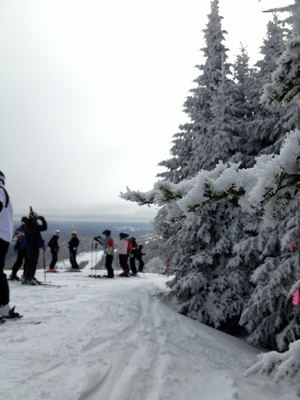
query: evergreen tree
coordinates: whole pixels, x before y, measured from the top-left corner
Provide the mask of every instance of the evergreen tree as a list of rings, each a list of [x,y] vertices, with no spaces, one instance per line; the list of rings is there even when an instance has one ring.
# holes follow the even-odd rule
[[[243,238],[253,242],[254,231],[259,225],[256,217],[243,214],[236,203],[233,201],[221,204],[210,204],[182,220],[178,212],[174,235],[170,235],[169,244],[175,250],[171,262],[176,271],[176,276],[170,284],[171,294],[176,296],[180,301],[179,311],[190,317],[210,325],[235,332],[240,329],[238,323],[245,300],[249,295],[250,287],[248,282],[252,270],[257,266],[258,258],[254,256],[252,245],[242,251],[235,245]],[[253,105],[247,100],[254,78],[253,72],[248,65],[249,58],[244,50],[238,59],[235,70],[235,83],[231,78],[225,47],[222,43],[224,39],[217,1],[213,1],[205,35],[207,47],[203,50],[206,57],[204,66],[197,67],[203,72],[196,81],[197,87],[191,90],[194,96],[189,96],[185,104],[185,109],[192,122],[183,126],[189,133],[193,145],[189,173],[191,178],[199,169],[213,167],[220,159],[225,160],[243,161],[243,154],[241,150],[247,141],[245,134],[248,120],[253,118]]]
[[[229,79],[229,67],[226,63],[226,50],[222,43],[223,37],[218,9],[218,1],[213,1],[205,36],[207,47],[203,50],[207,57],[204,65],[199,67],[203,74],[196,80],[197,85],[185,103],[185,109],[192,122],[181,127],[181,134],[176,137],[176,146],[173,150],[174,160],[165,163],[169,169],[166,175],[171,180],[156,184],[155,190],[145,195],[138,193],[129,193],[127,197],[142,204],[155,203],[159,205],[165,204],[155,223],[168,240],[168,244],[173,250],[171,263],[176,272],[175,277],[168,285],[171,289],[170,293],[180,300],[179,311],[206,324],[233,332],[237,330],[239,318],[242,313],[241,323],[249,330],[251,340],[259,342],[265,336],[264,346],[281,346],[297,334],[293,313],[282,301],[296,272],[291,268],[293,255],[286,253],[285,240],[289,232],[295,228],[295,219],[292,211],[283,210],[281,217],[282,222],[278,231],[264,228],[260,216],[242,213],[232,195],[243,195],[247,189],[235,181],[223,194],[220,188],[213,193],[214,199],[229,198],[226,202],[209,204],[209,196],[200,196],[202,202],[207,203],[201,208],[194,206],[198,181],[204,186],[204,193],[209,193],[211,188],[218,186],[210,183],[221,169],[227,188],[226,169],[225,164],[219,163],[213,172],[206,171],[202,168],[214,168],[218,160],[240,162],[240,166],[253,164],[255,156],[270,149],[283,135],[279,128],[278,120],[292,124],[292,119],[285,109],[264,110],[259,103],[259,87],[267,82],[276,57],[273,40],[283,35],[276,25],[269,25],[268,38],[264,44],[264,56],[258,73],[248,67],[248,58],[244,48],[233,66],[233,80]],[[187,132],[190,146],[186,152],[180,148],[186,138],[183,132]],[[233,175],[238,177],[239,165],[228,167],[228,174],[236,170]],[[264,292],[258,279],[261,275],[268,286]],[[262,305],[272,290],[275,298]],[[262,314],[254,318],[254,309],[262,310]],[[184,160],[184,173],[180,166],[180,160]],[[275,322],[273,330],[268,320]],[[248,318],[253,318],[253,323],[248,323]],[[294,210],[291,202],[289,210]],[[273,333],[276,339],[271,340]],[[280,293],[281,286],[285,289]]]
[[[297,119],[296,108],[296,102],[292,107],[280,104],[269,107],[259,104],[256,110],[254,121],[249,127],[251,132],[255,132],[255,142],[258,147],[256,154],[263,153],[271,154],[278,151],[283,137],[285,137],[285,133],[290,131],[295,128]],[[261,49],[262,59],[255,64],[258,70],[256,83],[253,87],[253,96],[256,100],[262,96],[263,92],[264,86],[270,83],[272,74],[277,69],[277,61],[285,50],[285,40],[289,33],[287,29],[283,28],[276,14],[267,26],[267,36],[264,40]]]
[[[251,277],[254,288],[250,298],[245,306],[240,323],[245,326],[250,334],[248,339],[251,344],[258,344],[273,349],[285,350],[291,339],[295,339],[299,331],[299,326],[294,315],[295,311],[287,297],[290,289],[298,274],[295,256],[287,251],[287,236],[296,229],[296,214],[297,202],[294,198],[278,216],[280,222],[274,231],[270,233],[268,245],[272,252],[264,252],[261,264]],[[295,100],[291,105],[277,104],[271,107],[260,106],[256,113],[256,117],[251,128],[257,133],[256,138],[261,148],[260,153],[270,154],[277,152],[287,131],[295,128],[297,117]],[[286,50],[284,38],[289,36],[289,31],[283,29],[276,15],[275,15],[272,22],[267,23],[267,38],[261,48],[263,59],[256,64],[259,68],[258,77],[259,86],[255,87],[256,95],[260,95],[261,88],[266,87],[267,93],[273,84],[268,83],[277,67],[277,60],[281,59]],[[264,226],[258,235],[264,235]]]
[[[193,133],[191,124],[185,124],[184,126],[180,126],[181,131],[174,135],[172,141],[173,144],[170,151],[172,158],[168,160],[163,161],[159,163],[159,166],[165,167],[167,170],[157,175],[158,177],[171,182],[177,183],[189,177],[190,175],[190,161],[192,153]]]
[[[219,159],[223,158],[225,153],[231,156],[237,145],[234,135],[231,142],[228,138],[227,146],[220,149],[221,144],[218,136],[216,138],[216,127],[212,123],[215,114],[218,116],[222,130],[227,129],[224,125],[224,114],[217,97],[222,96],[223,101],[227,93],[230,97],[230,89],[232,86],[230,71],[230,66],[227,61],[227,49],[224,45],[224,33],[221,23],[223,18],[219,14],[219,0],[213,0],[211,3],[211,11],[208,17],[208,22],[204,31],[204,38],[206,45],[202,50],[205,59],[205,63],[196,67],[201,73],[195,81],[196,87],[190,90],[192,95],[188,96],[184,104],[184,110],[189,116],[191,123],[186,130],[193,133],[192,150],[192,155],[190,161],[190,176],[194,176],[200,169],[209,169],[215,166]],[[218,113],[218,108],[217,104],[219,104],[220,116]],[[217,133],[224,138],[221,131]],[[227,98],[224,107],[226,107],[226,102],[231,99]]]
[[[233,91],[232,98],[233,96],[234,101],[231,106],[231,117],[229,122],[240,138],[239,149],[231,158],[231,162],[241,162],[241,167],[247,166],[253,162],[253,156],[254,152],[251,144],[252,142],[252,135],[249,133],[251,124],[256,115],[257,99],[253,95],[253,88],[257,81],[257,71],[249,66],[249,57],[246,50],[242,45],[240,54],[238,54],[233,65],[233,74],[235,85],[232,89]]]

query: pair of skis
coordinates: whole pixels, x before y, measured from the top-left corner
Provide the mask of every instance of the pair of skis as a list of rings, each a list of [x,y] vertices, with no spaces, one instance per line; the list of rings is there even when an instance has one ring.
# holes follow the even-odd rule
[[[9,321],[18,322],[18,323],[27,324],[37,325],[41,323],[42,321],[34,319],[25,319],[21,318],[24,316],[21,316],[17,318],[8,318],[0,316],[0,325],[1,325]]]
[[[41,286],[64,287],[69,286],[66,284],[67,285],[55,284],[51,283],[51,281],[40,281],[35,285],[28,285],[27,283],[27,286]],[[18,280],[8,278],[9,281],[16,282],[22,284],[23,284],[21,280],[22,279]]]
[[[55,284],[51,283],[51,281],[49,282],[42,282],[37,285],[39,285],[47,287],[55,287],[57,288],[66,287],[69,285],[67,284],[63,285],[59,284]]]

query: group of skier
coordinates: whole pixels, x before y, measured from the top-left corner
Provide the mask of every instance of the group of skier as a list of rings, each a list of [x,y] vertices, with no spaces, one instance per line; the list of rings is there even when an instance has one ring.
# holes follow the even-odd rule
[[[129,238],[129,234],[121,232],[119,235],[119,241],[117,249],[119,260],[120,267],[122,268],[121,277],[137,276],[137,272],[143,272],[144,262],[142,256],[146,254],[142,252],[143,245],[138,246],[135,238],[133,237]],[[113,262],[114,248],[114,241],[111,235],[111,230],[104,230],[102,234],[106,237],[104,239],[99,236],[93,238],[104,247],[105,261],[105,266],[107,270],[107,274],[103,277],[114,278]],[[136,259],[139,263],[137,270],[136,264]],[[129,265],[127,264],[129,259]]]
[[[12,268],[10,279],[19,281],[20,277],[17,274],[23,264],[23,270],[22,283],[25,284],[35,285],[41,283],[35,278],[35,274],[39,253],[39,248],[45,249],[44,242],[39,233],[47,229],[47,224],[44,218],[31,210],[28,218],[23,216],[22,223],[16,230],[14,236],[17,240],[14,248],[17,253],[17,258]],[[123,271],[119,276],[136,276],[138,272],[143,272],[144,262],[142,256],[146,254],[142,251],[143,245],[138,246],[135,238],[130,236],[126,233],[121,232],[119,235],[120,240],[117,248],[120,265]],[[105,259],[105,267],[107,271],[106,278],[114,278],[113,260],[115,249],[114,240],[111,236],[111,231],[107,229],[103,231],[104,239],[99,236],[93,238],[104,247]],[[79,266],[76,259],[78,246],[80,242],[76,231],[72,231],[70,240],[68,242],[70,267],[70,271],[75,272],[80,270]],[[60,230],[56,230],[48,243],[51,254],[51,261],[47,272],[56,272],[56,265],[60,248],[58,241],[60,236]],[[41,220],[42,224],[38,224],[36,220]],[[135,262],[138,261],[138,269]],[[33,241],[33,234],[35,238]]]
[[[35,247],[32,246],[31,233],[30,228],[28,231],[28,223],[26,223],[27,216],[22,218],[22,224],[16,230],[14,236],[17,240],[14,248],[17,253],[17,258],[12,268],[10,279],[18,281],[21,279],[17,274],[23,263],[23,269],[22,284],[28,284],[35,285],[40,283],[34,276],[38,259],[39,251],[40,247],[46,250],[43,239],[41,237],[39,232],[45,230],[45,219],[33,212],[29,214],[29,219],[35,227]],[[58,260],[58,255],[60,247],[58,242],[60,235],[60,231],[57,229],[47,244],[50,249],[51,255],[51,261],[49,267],[48,272],[56,272],[56,264]],[[80,242],[77,236],[77,232],[72,230],[70,239],[68,242],[69,254],[69,258],[72,270],[77,271],[79,270],[79,266],[76,260],[77,250]],[[32,264],[29,260],[35,255],[36,262],[35,269],[31,268]],[[42,226],[33,222],[38,219],[42,220]]]
[[[12,268],[10,280],[20,280],[17,274],[23,263],[23,270],[22,283],[33,285],[42,284],[36,279],[35,275],[38,263],[40,249],[44,249],[44,264],[45,262],[45,245],[41,232],[46,231],[48,227],[47,222],[43,216],[39,215],[30,207],[29,215],[22,217],[20,226],[13,233],[13,209],[9,195],[6,190],[5,185],[5,175],[0,170],[0,322],[5,318],[19,318],[20,316],[14,309],[10,307],[10,292],[7,277],[4,271],[6,254],[13,237],[17,239],[15,247],[15,251],[17,251],[17,258]],[[129,234],[121,232],[119,235],[118,252],[119,262],[123,272],[119,276],[125,277],[136,276],[138,272],[143,272],[144,262],[142,258],[143,254],[143,245],[138,246],[135,237],[129,238]],[[105,267],[107,271],[106,278],[114,278],[113,259],[115,250],[114,241],[111,235],[111,231],[107,229],[103,231],[104,239],[99,236],[93,238],[103,246],[105,257]],[[77,231],[71,232],[71,238],[68,243],[70,257],[71,269],[77,271],[79,268],[76,259],[77,250],[80,242],[77,236]],[[50,248],[52,258],[48,271],[54,271],[57,262],[59,249],[58,240],[61,232],[57,229],[48,244]],[[138,262],[138,270],[136,266],[136,259]]]

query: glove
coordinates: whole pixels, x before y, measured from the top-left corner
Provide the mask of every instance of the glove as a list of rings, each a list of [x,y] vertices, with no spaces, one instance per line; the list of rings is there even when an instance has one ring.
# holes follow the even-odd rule
[[[30,216],[34,218],[38,219],[39,217],[38,213],[37,213],[33,211],[31,213],[30,211]]]

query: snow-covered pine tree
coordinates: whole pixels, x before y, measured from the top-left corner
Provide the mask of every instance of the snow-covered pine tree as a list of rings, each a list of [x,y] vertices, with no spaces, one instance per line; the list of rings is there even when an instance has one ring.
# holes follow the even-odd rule
[[[257,154],[263,153],[266,154],[278,153],[278,151],[286,132],[288,132],[295,128],[297,119],[296,106],[296,101],[292,107],[281,104],[274,105],[271,107],[266,107],[259,105],[255,113],[255,118],[252,125],[249,126],[251,130],[257,132],[256,139],[260,141],[259,148],[261,149]],[[253,87],[253,95],[256,99],[261,97],[264,86],[271,82],[271,76],[277,67],[277,61],[285,50],[285,41],[290,35],[290,30],[283,27],[276,14],[275,14],[272,21],[267,24],[267,33],[260,50],[263,58],[255,64],[258,70],[256,83]]]
[[[159,163],[159,166],[166,168],[166,171],[159,173],[156,177],[172,182],[177,183],[189,177],[190,175],[190,160],[192,155],[193,139],[193,132],[192,125],[187,123],[187,124],[179,126],[180,131],[173,136],[172,141],[173,144],[171,148],[170,153],[172,157],[168,160],[163,161]]]
[[[230,158],[231,162],[239,162],[243,168],[253,162],[253,155],[255,151],[252,146],[253,134],[250,129],[251,123],[255,118],[257,109],[257,97],[251,97],[253,89],[257,83],[257,71],[249,66],[249,56],[245,48],[241,45],[240,54],[237,55],[232,67],[233,69],[233,77],[235,84],[232,88],[231,99],[233,99],[231,106],[229,124],[232,130],[234,130],[240,139],[239,141],[240,149],[233,154]]]
[[[257,363],[248,371],[248,375],[256,373],[265,374],[269,375],[273,373],[275,383],[282,379],[292,379],[297,386],[297,394],[300,395],[299,376],[299,356],[300,340],[296,340],[300,337],[299,318],[299,306],[294,308],[294,313],[293,318],[289,320],[289,323],[283,331],[277,337],[277,344],[280,350],[287,348],[287,342],[295,342],[290,344],[288,351],[284,354],[273,352],[261,356],[261,360]],[[278,68],[273,75],[273,83],[267,87],[265,92],[264,101],[269,104],[273,101],[277,102],[280,98],[285,99],[291,99],[291,93],[295,93],[299,99],[299,84],[298,80],[300,65],[299,51],[294,51],[297,47],[296,42],[300,43],[300,0],[295,0],[293,4],[279,10],[292,12],[290,18],[293,26],[293,39],[290,43],[280,59]],[[284,76],[290,75],[288,78],[295,74],[295,70],[299,72],[294,75],[295,81],[289,79],[285,80]],[[298,130],[300,125],[299,114],[298,110]],[[299,263],[299,244],[297,257]],[[298,208],[298,224],[300,220]],[[298,232],[298,243],[300,234]],[[278,99],[275,93],[279,94]],[[278,82],[278,88],[275,87]],[[298,225],[298,231],[300,230]]]
[[[243,303],[251,289],[249,282],[249,273],[260,265],[264,266],[266,258],[271,255],[280,256],[280,250],[285,248],[278,245],[281,239],[292,226],[289,219],[284,221],[283,228],[278,236],[275,232],[263,230],[259,225],[257,218],[249,219],[240,212],[233,201],[220,204],[207,204],[202,209],[185,206],[189,211],[196,210],[194,214],[188,214],[187,218],[182,219],[183,206],[194,201],[197,180],[184,180],[178,185],[158,184],[155,190],[145,195],[138,193],[129,193],[124,198],[133,199],[141,204],[155,202],[159,205],[168,203],[163,213],[167,220],[175,219],[174,231],[170,233],[169,242],[174,250],[172,262],[176,269],[175,279],[170,283],[171,293],[177,296],[182,302],[180,311],[193,318],[217,327],[231,323],[236,327],[237,318],[243,308]],[[211,167],[209,156],[213,150],[207,141],[209,137],[208,133],[216,132],[214,125],[221,126],[220,121],[224,122],[223,131],[226,122],[230,120],[231,113],[237,118],[236,110],[242,109],[241,121],[247,129],[247,121],[243,107],[234,107],[234,100],[245,96],[248,110],[255,98],[251,92],[243,93],[243,96],[231,96],[229,102],[230,108],[222,109],[214,95],[226,93],[228,79],[220,79],[216,86],[216,80],[206,81],[202,76],[198,80],[201,84],[199,88],[194,89],[195,97],[189,97],[185,104],[192,121],[189,126],[194,126],[195,132],[193,146],[199,145],[190,164],[191,177],[197,172],[196,168]],[[210,52],[211,56],[210,60],[206,60],[204,71],[214,71],[214,77],[222,77],[225,69],[221,63],[221,70],[213,61],[219,59]],[[252,134],[257,134],[249,151],[247,147],[246,154],[254,156],[264,149],[264,141],[259,139],[259,129]],[[230,193],[243,196],[247,190],[248,181],[242,191],[231,186],[224,197],[231,197]],[[198,175],[201,182],[209,189],[211,185],[204,177],[213,175],[204,171]],[[230,160],[231,149],[224,148],[224,153],[221,157],[225,162]],[[230,87],[233,91],[249,88],[249,83]],[[239,80],[243,75],[247,81],[252,74],[242,74],[243,68],[237,68]],[[229,176],[225,170],[222,177],[226,187]],[[219,188],[212,200],[220,199],[220,181]],[[212,11],[218,10],[217,1],[214,1]],[[220,110],[221,118],[213,118],[217,114],[216,110]],[[213,37],[220,38],[219,32],[214,32]],[[211,48],[220,48],[220,46],[215,46],[210,42]],[[196,157],[199,166],[195,168],[195,161]],[[235,165],[228,170],[235,171]],[[251,113],[257,111],[258,104]],[[257,168],[255,172],[260,173],[261,169]],[[233,132],[239,138],[238,131]],[[221,145],[217,149],[220,155]],[[189,199],[179,200],[184,196]],[[223,168],[221,164],[216,170]],[[233,176],[239,179],[237,173]],[[245,55],[241,60],[246,61]],[[270,132],[273,126],[269,126]]]
[[[245,326],[250,334],[248,339],[251,344],[261,345],[273,349],[281,348],[282,351],[289,341],[283,334],[292,317],[293,312],[290,302],[287,302],[286,294],[288,293],[292,283],[296,279],[295,256],[288,252],[287,240],[289,233],[295,230],[296,222],[295,214],[296,208],[295,200],[280,213],[280,221],[275,230],[266,229],[262,223],[258,235],[259,242],[264,238],[261,256],[261,264],[254,273],[251,278],[254,288],[250,298],[244,308],[240,323]],[[254,133],[252,141],[255,145],[257,154],[262,153],[270,154],[278,151],[286,132],[283,127],[294,128],[296,121],[295,106],[292,112],[289,107],[280,104],[271,108],[257,107],[254,122],[250,125],[251,129]],[[255,97],[259,98],[262,92],[263,86],[269,82],[273,71],[276,67],[276,61],[281,55],[285,48],[284,41],[286,30],[282,28],[276,14],[267,26],[267,36],[261,49],[262,59],[256,64],[258,68],[257,81],[260,84],[253,87]]]
[[[249,282],[250,273],[257,265],[258,259],[256,250],[250,245],[241,252],[241,246],[235,247],[238,242],[248,239],[248,243],[253,242],[258,224],[256,217],[243,214],[235,201],[219,204],[210,204],[183,219],[173,218],[174,230],[168,242],[171,248],[175,249],[171,263],[176,272],[174,280],[169,283],[171,290],[170,294],[176,296],[180,301],[179,311],[190,317],[215,327],[221,327],[233,333],[239,328],[238,321],[250,289]],[[205,34],[206,46],[203,50],[205,57],[205,64],[197,67],[202,73],[195,81],[197,85],[191,93],[184,105],[191,122],[184,126],[192,139],[192,156],[186,169],[191,177],[195,175],[199,169],[212,167],[219,159],[228,160],[232,157],[234,160],[243,161],[243,155],[240,150],[247,141],[245,136],[247,119],[253,118],[253,105],[246,101],[249,96],[249,91],[255,78],[248,65],[249,58],[245,51],[238,59],[236,82],[233,81],[227,61],[226,49],[223,44],[224,38],[219,14],[218,1],[213,1]],[[164,217],[170,220],[170,215],[174,216],[175,207],[168,204],[163,213]],[[177,163],[168,163],[169,168],[175,167]],[[184,140],[177,146],[184,145]],[[173,175],[168,171],[168,177]],[[162,226],[158,218],[157,223]],[[177,217],[181,215],[178,211]]]
[[[217,101],[221,95],[223,102],[226,95],[230,96],[230,91],[232,84],[230,70],[230,65],[228,62],[227,49],[224,44],[224,35],[227,32],[222,29],[222,18],[219,13],[219,0],[213,0],[211,3],[211,11],[208,17],[208,22],[204,31],[204,38],[206,45],[202,50],[205,61],[204,63],[195,67],[200,71],[200,75],[194,81],[196,86],[190,90],[191,95],[188,96],[184,104],[184,110],[188,115],[191,121],[186,130],[193,133],[193,139],[192,143],[193,147],[189,165],[190,165],[190,177],[195,175],[201,169],[209,169],[215,166],[219,159],[227,158],[233,154],[237,147],[237,141],[232,133],[232,144],[226,136],[226,146],[222,147],[222,142],[216,140],[216,126],[211,123],[217,115],[220,121],[220,124],[224,130],[224,114],[219,100],[219,106],[220,114],[217,113]],[[226,98],[226,102],[231,103],[230,98]],[[222,138],[224,141],[224,134]]]

